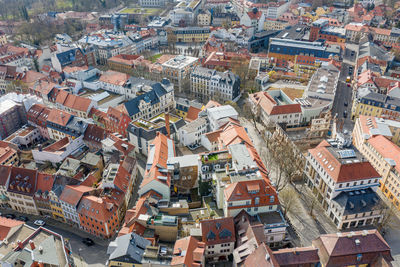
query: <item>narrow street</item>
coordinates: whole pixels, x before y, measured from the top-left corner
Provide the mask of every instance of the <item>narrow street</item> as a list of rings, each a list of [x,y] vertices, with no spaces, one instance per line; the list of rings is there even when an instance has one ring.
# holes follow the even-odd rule
[[[42,220],[46,222],[46,223],[43,227],[62,235],[64,239],[68,240],[70,243],[75,264],[77,267],[86,266],[90,266],[97,267],[104,266],[108,258],[107,255],[107,249],[109,240],[100,239],[93,236],[76,228],[50,218],[44,218],[43,216],[29,215],[17,212],[13,210],[7,209],[2,209],[0,210],[3,215],[8,214],[13,214],[17,216],[26,216],[30,219],[26,224],[34,228],[38,228],[38,226],[34,225],[34,220]],[[88,246],[82,243],[82,239],[88,237],[94,241],[95,245],[91,246]]]
[[[299,185],[294,188],[293,184],[288,183],[280,193],[281,195],[294,194],[297,196],[292,199],[295,201],[291,204],[291,208],[287,215],[295,231],[299,235],[299,240],[294,236],[292,236],[294,244],[300,246],[307,246],[311,245],[312,240],[316,239],[321,234],[336,232],[336,228],[330,221],[318,203],[311,203],[310,199],[313,199],[309,196],[310,192],[306,186],[302,187]],[[246,119],[240,118],[241,123],[246,129],[256,148],[268,170],[270,171],[269,177],[272,182],[276,182],[277,175],[272,162],[266,162],[266,160],[271,158],[265,153],[269,153],[266,147],[265,142],[259,133],[255,129],[253,124]],[[310,210],[311,204],[313,207],[313,214],[318,214],[318,221],[310,215]],[[258,124],[257,128],[261,131],[265,131],[262,125]]]

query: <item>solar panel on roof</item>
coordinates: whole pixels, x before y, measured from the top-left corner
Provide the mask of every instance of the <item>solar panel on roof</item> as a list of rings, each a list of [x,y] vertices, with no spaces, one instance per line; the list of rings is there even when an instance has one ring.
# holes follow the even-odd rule
[[[342,150],[338,151],[339,156],[341,159],[350,158],[356,157],[355,151],[352,149],[345,149],[347,150]]]

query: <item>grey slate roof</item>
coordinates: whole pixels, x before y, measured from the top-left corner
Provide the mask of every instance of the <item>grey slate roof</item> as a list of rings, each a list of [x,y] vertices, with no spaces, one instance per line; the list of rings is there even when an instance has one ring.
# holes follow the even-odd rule
[[[125,107],[128,112],[129,116],[132,116],[140,112],[139,107],[139,105],[142,100],[148,103],[150,102],[152,106],[160,102],[160,97],[168,93],[161,83],[156,83],[151,85],[152,89],[152,90],[136,97],[129,101],[125,103],[124,102]]]
[[[109,254],[109,260],[116,260],[129,263],[141,263],[142,261],[143,255],[147,246],[150,246],[151,242],[144,238],[134,233],[130,233],[132,234],[127,234],[116,238],[113,242],[110,243],[106,253]]]
[[[368,189],[349,191],[343,191],[337,196],[333,199],[334,203],[337,203],[341,209],[343,215],[356,214],[372,211],[379,206],[380,198],[377,193],[370,188],[366,188]]]

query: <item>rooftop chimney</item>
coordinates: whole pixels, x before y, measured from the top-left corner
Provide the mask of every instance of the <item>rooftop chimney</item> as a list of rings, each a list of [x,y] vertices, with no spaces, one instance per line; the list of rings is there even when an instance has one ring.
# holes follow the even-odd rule
[[[35,245],[33,241],[31,239],[29,242],[31,249],[32,250],[34,250],[35,249]]]
[[[165,119],[165,125],[167,133],[167,137],[170,138],[170,127],[169,114],[170,113],[166,112],[164,117]]]
[[[18,239],[17,244],[19,249],[23,249],[23,243],[19,240]]]

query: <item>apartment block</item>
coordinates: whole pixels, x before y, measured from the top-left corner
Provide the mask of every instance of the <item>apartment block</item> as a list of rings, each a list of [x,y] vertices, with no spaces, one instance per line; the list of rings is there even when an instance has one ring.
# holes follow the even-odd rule
[[[205,255],[207,262],[212,262],[228,260],[228,256],[233,252],[235,244],[236,238],[234,222],[232,217],[228,217],[224,218],[215,219],[207,220],[202,220],[200,224],[202,235],[202,240],[205,244]]]
[[[191,90],[194,94],[196,98],[199,98],[204,100],[208,100],[212,99],[223,102],[226,101],[231,101],[235,102],[239,99],[241,95],[240,88],[240,81],[239,77],[230,71],[220,72],[212,69],[208,69],[203,67],[197,67],[190,73],[191,85]]]
[[[10,135],[17,130],[23,125],[27,123],[26,116],[26,112],[24,106],[17,103],[11,100],[7,99],[0,103],[0,138],[3,139],[7,138]]]
[[[368,225],[373,225],[379,223],[382,218],[382,210],[380,197],[376,192],[382,177],[374,168],[348,140],[333,140],[323,141],[315,148],[309,150],[304,174],[306,178],[307,184],[318,201],[322,206],[327,214],[339,229],[353,228]]]

